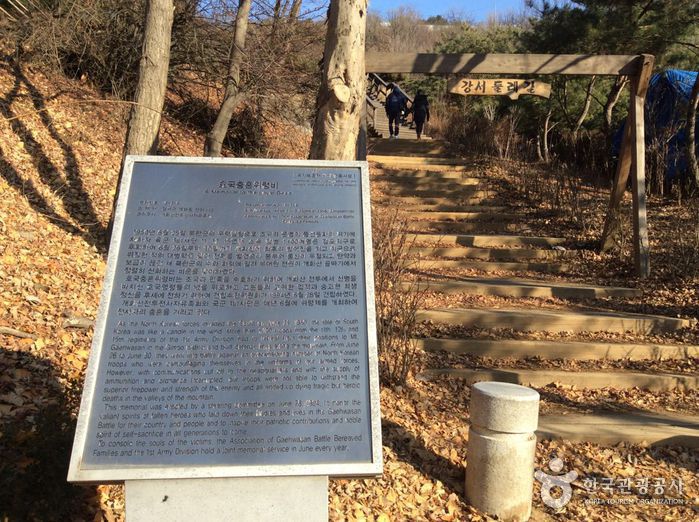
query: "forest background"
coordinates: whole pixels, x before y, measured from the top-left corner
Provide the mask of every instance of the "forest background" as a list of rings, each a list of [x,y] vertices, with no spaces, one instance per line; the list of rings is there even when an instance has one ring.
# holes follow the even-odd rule
[[[655,54],[655,69],[696,69],[699,62],[699,6],[690,0],[659,2],[645,0],[553,2],[546,0],[526,0],[523,10],[504,13],[478,24],[454,13],[422,19],[414,8],[401,5],[384,16],[374,15],[368,6],[366,50],[385,52]],[[411,94],[421,87],[430,95],[433,106],[432,132],[467,151],[505,158],[563,162],[604,176],[610,182],[613,167],[612,140],[627,112],[626,78],[552,78],[553,96],[548,100],[525,96],[515,102],[506,98],[467,98],[446,94],[447,78],[406,75],[385,78],[398,81]],[[252,1],[232,124],[228,127],[223,146],[225,155],[258,157],[306,157],[315,110],[325,32],[326,3],[316,1]],[[138,81],[140,52],[144,29],[145,1],[1,0],[0,20],[5,52],[19,60],[93,85],[108,101],[131,101]],[[165,115],[206,134],[211,130],[224,97],[238,9],[244,2],[217,0],[176,0],[173,27]],[[648,189],[658,193],[668,190],[663,175],[669,137],[663,133],[648,142]],[[666,134],[675,133],[685,122],[681,117]]]

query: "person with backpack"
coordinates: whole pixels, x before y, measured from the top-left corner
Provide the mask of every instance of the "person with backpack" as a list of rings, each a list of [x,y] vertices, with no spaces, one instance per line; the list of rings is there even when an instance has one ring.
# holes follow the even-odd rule
[[[417,139],[421,139],[422,134],[425,122],[429,122],[430,117],[429,108],[429,102],[427,97],[422,90],[418,90],[413,102],[412,110],[413,112],[413,120],[415,124]]]
[[[406,105],[406,100],[399,87],[394,84],[390,84],[391,91],[386,99],[385,108],[389,123],[389,127],[390,139],[398,138],[401,115]]]

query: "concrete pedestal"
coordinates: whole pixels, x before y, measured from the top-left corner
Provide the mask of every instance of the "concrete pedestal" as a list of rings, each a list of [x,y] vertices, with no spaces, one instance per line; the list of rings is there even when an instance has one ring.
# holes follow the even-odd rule
[[[531,515],[536,445],[536,437],[533,432],[537,429],[539,395],[535,390],[514,384],[493,382],[476,383],[471,390],[470,416],[472,424],[469,433],[465,490],[466,498],[473,507],[506,521],[527,521]]]
[[[481,511],[498,516],[500,520],[523,521],[528,520],[531,515],[536,445],[536,438],[534,434],[502,434],[472,427],[469,432],[468,455],[468,465],[466,474],[465,487],[468,502]]]
[[[328,476],[323,476],[287,477],[216,478],[208,479],[144,480],[125,481],[126,522],[151,522],[155,520],[166,520],[170,522],[267,522],[328,522]]]

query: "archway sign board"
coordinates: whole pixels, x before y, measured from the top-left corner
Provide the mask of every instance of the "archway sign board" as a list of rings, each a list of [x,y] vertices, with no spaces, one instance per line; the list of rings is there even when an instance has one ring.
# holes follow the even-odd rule
[[[327,520],[327,476],[374,476],[382,474],[382,456],[368,172],[366,162],[306,161],[128,156],[125,164],[102,296],[82,400],[68,479],[77,482],[127,482],[127,512],[139,503],[129,501],[130,484],[148,483],[171,489],[178,481],[188,480],[217,506],[225,499],[263,498],[261,488],[274,495],[284,481],[289,492],[284,502],[266,497],[258,504],[290,512],[289,502],[296,502],[301,512],[310,513],[308,492],[298,481],[323,478],[314,490],[320,506],[310,520]],[[171,492],[145,504],[143,520],[154,519],[152,509],[170,506],[181,513]],[[194,494],[181,494],[183,505],[198,507]],[[224,492],[217,501],[209,498],[218,483]],[[266,486],[250,486],[268,478]]]
[[[637,274],[641,277],[647,277],[650,271],[649,260],[649,244],[647,228],[645,184],[645,151],[644,102],[655,59],[652,55],[586,55],[564,54],[431,54],[409,53],[384,53],[368,52],[366,56],[366,73],[411,73],[453,75],[495,74],[500,75],[514,74],[523,75],[593,75],[628,76],[631,80],[631,92],[628,116],[600,246],[602,252],[617,246],[620,233],[619,209],[629,176],[632,173],[634,262]]]
[[[467,77],[454,80],[450,80],[448,86],[448,91],[453,94],[468,96],[506,96],[513,100],[517,100],[521,95],[533,95],[546,98],[549,98],[551,93],[551,85],[540,81],[531,79],[529,80],[500,78],[494,79],[472,78]]]

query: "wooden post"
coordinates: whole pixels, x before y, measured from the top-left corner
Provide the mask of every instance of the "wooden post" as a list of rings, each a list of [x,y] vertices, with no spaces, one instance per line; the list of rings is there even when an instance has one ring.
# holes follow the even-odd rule
[[[629,110],[629,115],[626,121],[613,185],[602,235],[601,242],[600,251],[604,253],[619,247],[619,237],[621,233],[621,226],[619,212],[621,200],[625,191],[631,166],[632,126],[631,120],[633,111]]]
[[[630,172],[634,172],[632,181],[634,213],[634,256],[636,269],[639,276],[647,277],[649,269],[648,259],[649,249],[646,222],[645,189],[645,147],[643,107],[647,90],[653,67],[654,59],[653,55],[641,55],[638,74],[631,81],[631,97],[629,107],[629,113],[626,123],[613,186],[601,241],[601,251],[606,252],[618,246],[618,239],[620,232],[619,210]]]
[[[632,165],[633,217],[633,232],[634,262],[637,275],[642,278],[648,277],[650,271],[649,258],[649,242],[647,226],[645,183],[645,144],[644,111],[645,97],[653,67],[654,57],[649,55],[643,55],[643,63],[640,75],[632,87],[630,105],[631,109],[633,140],[634,144],[632,152]]]

